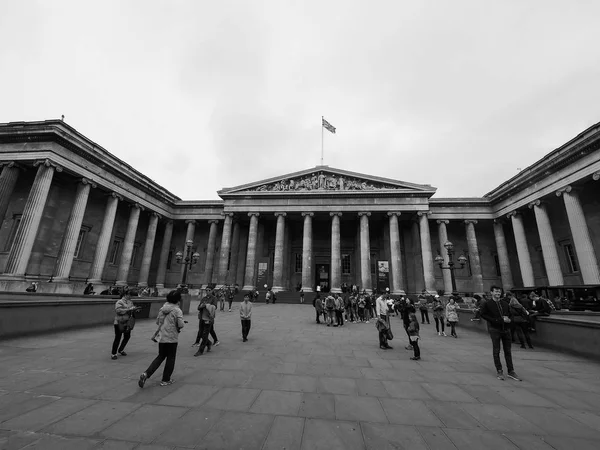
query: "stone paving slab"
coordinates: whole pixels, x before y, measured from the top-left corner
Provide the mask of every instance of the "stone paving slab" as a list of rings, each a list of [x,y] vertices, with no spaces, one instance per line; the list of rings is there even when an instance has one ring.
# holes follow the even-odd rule
[[[218,313],[216,328],[221,344],[201,357],[194,357],[195,348],[191,348],[198,326],[193,314],[181,335],[173,386],[159,387],[162,368],[140,390],[136,380],[157,354],[157,346],[149,339],[155,328],[153,321],[139,321],[127,347],[128,355],[113,362],[108,356],[114,333],[111,326],[0,341],[0,449],[111,449],[115,450],[216,449],[427,449],[434,450],[481,449],[564,450],[600,448],[600,363],[554,351],[512,349],[516,369],[525,381],[496,380],[489,337],[458,328],[459,338],[438,337],[432,325],[422,325],[422,361],[410,361],[399,318],[391,318],[396,336],[393,350],[380,351],[374,324],[351,324],[339,329],[316,324],[310,306],[256,304],[248,343],[242,343],[238,312]]]

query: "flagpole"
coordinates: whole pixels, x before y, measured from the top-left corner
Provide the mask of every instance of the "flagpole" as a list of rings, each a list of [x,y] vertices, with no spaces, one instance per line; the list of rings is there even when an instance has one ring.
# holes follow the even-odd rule
[[[323,165],[324,147],[324,137],[323,124],[324,116],[322,116],[321,130],[322,132],[322,143],[321,160],[321,165]]]

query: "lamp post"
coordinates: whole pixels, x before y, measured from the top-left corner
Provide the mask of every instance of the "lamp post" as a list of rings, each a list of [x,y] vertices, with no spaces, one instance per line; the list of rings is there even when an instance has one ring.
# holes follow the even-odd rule
[[[186,285],[187,281],[187,275],[192,266],[197,263],[201,255],[197,252],[192,253],[193,240],[187,240],[185,244],[185,257],[183,252],[179,251],[175,253],[176,259],[176,263],[184,265],[184,269],[182,277],[181,282],[182,287]]]
[[[448,254],[448,265],[446,266],[443,265],[444,259],[439,253],[435,259],[441,269],[444,270],[444,269],[449,270],[451,275],[452,291],[453,296],[458,296],[454,271],[456,270],[455,263],[453,258],[454,254],[454,246],[452,242],[448,241],[444,244]],[[467,262],[467,258],[462,254],[458,258],[458,262],[460,265],[460,269],[464,268],[464,266]]]

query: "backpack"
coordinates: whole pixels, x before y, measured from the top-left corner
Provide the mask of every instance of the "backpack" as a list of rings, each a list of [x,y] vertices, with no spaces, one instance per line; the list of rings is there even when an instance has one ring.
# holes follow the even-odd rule
[[[268,291],[266,294],[266,299],[269,300],[271,299],[271,291]]]

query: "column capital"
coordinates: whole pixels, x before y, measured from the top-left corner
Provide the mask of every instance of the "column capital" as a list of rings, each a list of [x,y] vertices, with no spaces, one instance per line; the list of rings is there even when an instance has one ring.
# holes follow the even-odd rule
[[[145,209],[146,208],[142,205],[136,202],[135,202],[131,204],[130,207],[139,209],[140,211],[144,211]]]
[[[123,201],[123,196],[115,192],[112,192],[107,195],[109,196],[118,199],[119,201]]]
[[[15,168],[23,170],[27,169],[22,165],[14,161],[3,161],[1,162],[0,163],[0,169],[2,169],[4,167],[11,168]]]
[[[302,217],[307,217],[305,216],[311,217],[315,216],[313,212],[303,212],[301,213]]]
[[[598,171],[594,173],[593,173],[592,178],[595,182],[596,181],[600,180],[600,171]]]
[[[78,182],[84,185],[89,184],[91,188],[95,188],[98,186],[93,181],[87,178],[83,177]]]
[[[496,224],[501,224],[505,223],[505,219],[503,217],[500,217],[493,219],[493,223]]]
[[[432,214],[431,211],[417,211],[417,216],[422,217],[422,216],[426,216],[426,217]]]
[[[187,219],[189,220],[185,220],[185,224],[191,224],[196,225],[197,223],[197,221],[192,219]]]
[[[445,224],[445,225],[449,224],[449,220],[445,219],[440,219],[436,221],[438,225],[439,224]]]
[[[371,216],[371,212],[358,212],[358,216],[360,217],[365,216],[369,217]]]
[[[540,206],[544,203],[539,199],[533,201],[528,203],[528,205],[529,209],[533,209],[536,206]]]
[[[33,166],[36,167],[42,165],[46,167],[53,167],[56,171],[57,172],[61,172],[63,171],[62,167],[48,159],[43,159],[45,160],[38,160],[34,162]]]
[[[207,221],[209,225],[210,224],[218,224],[219,222],[219,220],[217,219],[211,219]]]
[[[235,214],[231,212],[222,212],[221,214],[224,218],[229,217],[233,218]]]
[[[387,212],[387,216],[389,217],[393,216],[397,216],[397,217],[401,216],[401,212]]]
[[[171,219],[167,219],[165,222],[165,225],[169,225],[169,224],[171,225],[175,222]]]
[[[342,212],[330,212],[330,217],[332,217],[336,216],[340,217],[342,216]]]
[[[478,224],[478,220],[472,219],[467,219],[463,221],[465,222],[463,223],[467,224],[471,224],[475,225]]]
[[[154,211],[151,211],[150,214],[151,217],[155,217],[159,220],[163,217],[158,213]]]
[[[557,190],[556,192],[556,196],[559,197],[565,193],[574,193],[578,191],[579,189],[570,185],[568,185],[564,187]]]
[[[283,216],[281,217],[286,217],[287,215],[287,213],[285,212],[275,212],[274,215],[276,217]]]
[[[508,213],[507,213],[506,217],[509,219],[510,219],[519,215],[519,216],[521,215],[519,211],[517,210],[515,210]]]
[[[256,216],[258,218],[260,215],[260,213],[256,212],[249,212],[248,215],[249,217]]]

